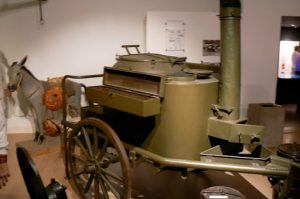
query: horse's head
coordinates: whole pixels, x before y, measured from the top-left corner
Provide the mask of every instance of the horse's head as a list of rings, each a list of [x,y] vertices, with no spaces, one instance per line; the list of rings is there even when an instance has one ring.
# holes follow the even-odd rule
[[[22,80],[22,75],[21,71],[24,66],[25,63],[27,59],[27,56],[23,58],[19,63],[15,62],[9,67],[8,68],[8,74],[9,80],[8,89],[11,91],[9,92],[14,92],[18,87]]]

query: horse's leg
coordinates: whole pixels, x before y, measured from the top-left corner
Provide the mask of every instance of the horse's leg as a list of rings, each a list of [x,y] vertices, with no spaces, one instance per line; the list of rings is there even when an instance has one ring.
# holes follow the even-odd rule
[[[39,130],[40,132],[39,127],[39,123],[37,114],[35,108],[33,108],[32,111],[34,121],[35,127],[35,133],[34,142],[38,142],[39,136]]]
[[[44,132],[43,123],[45,119],[46,115],[46,108],[43,104],[43,101],[42,96],[43,90],[36,92],[36,95],[32,96],[31,101],[33,108],[35,112],[36,122],[36,132],[35,141],[39,144],[41,144],[43,142],[44,138]]]
[[[82,93],[81,89],[81,85],[79,84],[74,82],[73,84],[73,88],[75,92],[74,95],[70,96],[67,103],[69,104],[69,113],[71,117],[76,117],[80,116],[81,100],[81,93]]]
[[[44,140],[45,136],[44,138],[44,132],[43,123],[45,119],[46,109],[43,105],[41,106],[39,106],[36,111],[37,113],[37,133],[36,131],[37,138],[36,142],[39,144],[42,144]]]
[[[59,128],[61,123],[61,122],[63,118],[63,116],[62,109],[59,109],[59,110],[51,112],[52,113],[52,117],[51,118],[52,122],[56,123],[54,124],[57,125]]]
[[[77,96],[72,96],[70,97],[69,97],[67,101],[68,107],[68,114],[72,117],[78,117],[80,114],[80,100],[78,100]]]

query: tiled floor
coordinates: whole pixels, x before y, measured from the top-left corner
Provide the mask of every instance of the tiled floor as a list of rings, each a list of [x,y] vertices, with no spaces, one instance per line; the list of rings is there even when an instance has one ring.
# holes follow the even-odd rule
[[[133,171],[133,186],[135,195],[144,195],[140,198],[155,199],[171,199],[200,198],[200,193],[201,189],[214,185],[225,185],[237,189],[247,197],[251,199],[268,198],[272,198],[272,190],[268,181],[265,176],[250,174],[244,174],[212,171],[190,172],[186,180],[182,180],[180,172],[172,170],[159,173],[156,169],[148,164],[143,163]],[[32,140],[33,134],[9,134],[10,143],[9,158],[9,164],[11,175],[7,186],[0,190],[0,199],[25,199],[29,198],[27,191],[20,172],[15,153],[16,151],[15,143],[24,140]],[[50,178],[54,177],[61,183],[68,187],[69,199],[76,198],[68,180],[65,179],[63,158],[61,152],[53,152],[46,155],[33,156],[33,159],[36,164],[45,184],[49,184]],[[295,142],[300,143],[300,115],[295,113],[295,105],[286,105],[286,119],[284,131],[284,143],[291,143]]]

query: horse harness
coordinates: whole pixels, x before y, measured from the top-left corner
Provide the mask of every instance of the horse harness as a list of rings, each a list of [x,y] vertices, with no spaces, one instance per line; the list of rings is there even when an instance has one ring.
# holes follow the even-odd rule
[[[37,84],[34,88],[33,86],[32,92],[30,92],[30,94],[24,97],[27,99],[28,99],[36,93],[40,88],[39,84],[38,86]]]

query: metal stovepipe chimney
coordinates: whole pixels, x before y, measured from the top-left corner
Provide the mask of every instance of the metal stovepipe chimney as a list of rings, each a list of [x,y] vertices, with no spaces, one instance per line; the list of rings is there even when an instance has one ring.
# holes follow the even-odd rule
[[[241,5],[240,0],[220,0],[220,10],[221,32],[221,81],[220,88],[219,105],[224,108],[234,110],[228,116],[223,119],[227,120],[238,120],[240,116],[240,67],[241,63],[240,46],[240,27],[241,9]]]

